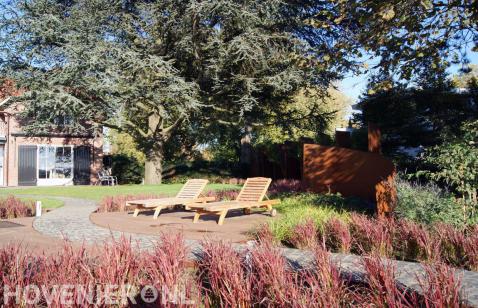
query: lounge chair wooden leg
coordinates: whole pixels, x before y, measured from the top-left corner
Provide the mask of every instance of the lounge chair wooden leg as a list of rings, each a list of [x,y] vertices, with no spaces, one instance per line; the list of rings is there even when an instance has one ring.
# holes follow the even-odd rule
[[[223,225],[227,212],[227,210],[224,210],[220,212],[220,215],[218,221],[218,225]]]
[[[157,219],[162,209],[162,207],[157,207],[155,210],[153,218],[156,219]]]
[[[197,223],[201,215],[202,214],[198,211],[196,211],[196,212],[193,219],[193,223]]]
[[[138,209],[137,207],[134,211],[133,217],[137,217],[140,211],[139,207]]]

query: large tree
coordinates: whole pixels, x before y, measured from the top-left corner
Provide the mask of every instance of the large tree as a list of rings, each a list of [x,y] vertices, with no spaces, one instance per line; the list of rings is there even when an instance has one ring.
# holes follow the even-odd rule
[[[106,126],[125,132],[133,136],[146,157],[145,170],[145,183],[160,183],[164,148],[180,126],[206,127],[205,122],[240,127],[243,131],[243,141],[248,142],[253,126],[271,124],[272,120],[291,123],[320,117],[315,106],[305,115],[295,116],[285,111],[289,100],[298,90],[312,86],[326,90],[331,80],[338,78],[340,71],[350,64],[346,58],[332,58],[339,32],[324,32],[309,25],[307,21],[320,11],[329,8],[314,1],[289,2],[271,1],[164,1],[86,0],[72,1],[50,0],[10,1],[3,7],[0,32],[2,53],[1,73],[15,80],[19,87],[25,88],[25,94],[19,98],[26,108],[23,114],[28,132],[35,133],[52,129],[57,117],[71,116],[77,119],[66,129],[74,131]],[[192,123],[193,118],[202,124]]]

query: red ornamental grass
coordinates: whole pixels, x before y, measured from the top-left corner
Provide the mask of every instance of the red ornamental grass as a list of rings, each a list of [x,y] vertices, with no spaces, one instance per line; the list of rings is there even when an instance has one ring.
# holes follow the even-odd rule
[[[398,286],[395,277],[395,266],[392,260],[386,259],[382,259],[377,255],[362,258],[362,264],[366,272],[367,290],[362,301],[370,303],[374,306],[379,307],[417,307],[417,299],[413,294],[409,294],[403,289]]]
[[[460,298],[463,298],[460,293],[461,285],[461,277],[457,275],[456,271],[447,265],[441,262],[436,262],[424,266],[424,276],[418,276],[419,283],[423,293],[424,301],[426,307],[466,307]]]
[[[91,257],[87,253],[85,247],[74,249],[69,243],[65,243],[62,250],[55,255],[51,256],[42,255],[41,262],[36,262],[39,266],[35,275],[35,284],[43,287],[41,301],[47,306],[53,306],[62,307],[62,293],[61,286],[72,285],[74,284],[84,286],[84,289],[76,288],[71,289],[72,294],[71,298],[79,305],[86,305],[96,300],[94,291],[94,287],[96,282],[94,268],[94,263]]]
[[[465,241],[465,235],[463,231],[455,228],[452,225],[440,223],[433,226],[434,234],[435,232],[434,238],[441,238],[440,242],[441,254],[443,260],[449,264],[458,267],[464,267],[466,264]]]
[[[182,234],[178,233],[176,234],[161,234],[159,244],[156,245],[152,253],[145,255],[144,269],[147,274],[146,283],[155,287],[158,291],[159,295],[158,302],[164,306],[179,307],[188,304],[184,301],[198,298],[198,289],[188,270],[188,250],[185,244]]]
[[[99,281],[103,283],[114,283],[119,285],[131,282],[136,282],[135,279],[136,278],[140,268],[144,265],[140,261],[140,252],[138,247],[133,247],[131,240],[121,236],[120,240],[116,240],[111,244],[106,244],[102,246],[100,253],[100,257],[96,259],[98,271],[96,273]]]
[[[138,245],[132,243],[130,238],[123,237],[108,244],[104,244],[100,249],[98,257],[92,258],[93,264],[90,265],[95,278],[96,285],[104,286],[108,285],[125,286],[125,288],[110,290],[111,295],[107,297],[99,293],[96,301],[100,306],[109,304],[106,301],[112,296],[131,295],[138,291],[138,287],[142,286],[144,271],[146,260],[149,260],[147,252],[141,251]],[[119,297],[125,299],[125,297]]]
[[[294,193],[301,192],[302,190],[302,184],[300,180],[288,179],[279,179],[281,180],[276,180],[272,183],[270,187],[269,192],[271,195],[275,195],[283,193]]]
[[[398,225],[398,229],[396,235],[396,245],[402,252],[404,259],[433,262],[441,260],[441,244],[440,237],[436,237],[431,233],[430,233],[425,226],[409,221],[401,220]]]
[[[278,241],[274,236],[268,224],[261,224],[255,231],[253,234],[256,240],[262,243],[266,243],[272,245],[277,243]]]
[[[4,198],[0,199],[0,218],[5,219],[33,216],[34,210],[34,205],[33,201],[24,201],[11,195]]]
[[[332,216],[326,223],[324,227],[324,235],[326,246],[331,250],[335,252],[347,253],[350,252],[352,244],[352,238],[350,232],[349,226],[341,220]]]
[[[187,265],[187,257],[188,251],[185,245],[183,237],[180,233],[174,234],[167,234],[163,233],[160,237],[160,242],[155,247],[153,252],[148,257],[146,269],[150,276],[151,282],[158,284],[159,287],[163,286],[172,289],[178,284],[178,279],[183,275]]]
[[[467,230],[466,237],[464,242],[464,246],[463,246],[467,261],[466,266],[467,269],[475,271],[478,271],[478,225],[474,225],[476,226],[471,227]]]
[[[291,271],[288,267],[285,259],[277,248],[266,244],[262,244],[254,247],[249,253],[247,261],[250,272],[250,284],[253,288],[252,298],[254,305],[262,305],[268,307],[285,307],[299,300],[301,297],[299,285],[300,285],[297,273]]]
[[[127,210],[126,206],[126,202],[133,200],[150,199],[154,199],[167,197],[166,195],[144,194],[138,195],[125,195],[107,196],[102,199],[100,203],[98,208],[98,212],[122,212]]]
[[[237,190],[218,190],[216,191],[208,191],[206,194],[206,196],[211,197],[215,197],[217,201],[226,200],[235,200],[237,197],[239,193],[239,191]]]
[[[393,251],[393,231],[395,227],[395,222],[391,219],[385,218],[375,219],[371,219],[364,215],[355,213],[351,215],[350,229],[353,240],[354,238],[353,246],[354,250],[359,253],[376,253],[382,256],[391,256]]]
[[[222,307],[251,307],[251,298],[252,286],[246,278],[246,273],[242,261],[242,257],[228,244],[221,242],[212,242],[206,241],[202,243],[203,250],[202,259],[198,261],[199,277],[199,283],[203,285],[206,297],[206,301],[208,305]]]
[[[305,283],[308,287],[304,289],[304,296],[303,296],[305,307],[340,307],[347,306],[352,303],[355,296],[353,292],[347,288],[346,283],[339,270],[336,265],[334,265],[330,259],[330,255],[322,246],[317,246],[313,249],[314,257],[314,267],[303,274]]]
[[[293,227],[292,233],[288,241],[295,247],[299,249],[310,249],[314,247],[318,244],[318,230],[315,223],[312,219],[307,219],[306,221],[297,225]]]
[[[29,268],[29,264],[36,259],[30,257],[19,245],[10,244],[10,245],[0,249],[0,283],[2,287],[0,289],[0,306],[5,307],[14,307],[17,305],[14,298],[7,297],[5,293],[14,292],[16,287],[22,289],[33,282],[35,271]],[[36,265],[36,262],[32,263]]]

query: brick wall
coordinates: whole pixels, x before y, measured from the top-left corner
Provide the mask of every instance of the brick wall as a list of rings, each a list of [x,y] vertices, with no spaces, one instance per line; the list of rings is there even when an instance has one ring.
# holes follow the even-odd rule
[[[0,130],[3,129],[7,138],[4,154],[4,185],[13,186],[18,186],[18,147],[21,145],[63,145],[78,146],[83,145],[91,147],[91,160],[90,179],[92,184],[96,183],[98,173],[102,167],[103,153],[103,136],[99,135],[94,137],[90,136],[63,136],[52,133],[51,137],[29,137],[22,133],[21,125],[15,115],[21,110],[21,106],[13,106],[3,111],[0,121]]]

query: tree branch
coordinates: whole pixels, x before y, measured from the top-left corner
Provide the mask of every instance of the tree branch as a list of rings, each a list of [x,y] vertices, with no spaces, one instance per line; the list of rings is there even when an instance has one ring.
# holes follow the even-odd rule
[[[124,129],[117,125],[105,122],[100,121],[98,124],[99,124],[106,127],[120,131],[120,132],[124,130]]]
[[[174,129],[176,129],[185,119],[185,117],[184,116],[180,116],[175,122],[168,127],[163,130],[162,134],[167,137],[169,137]]]
[[[149,138],[151,136],[147,133],[137,125],[132,122],[129,120],[124,120],[124,123],[132,128],[138,132],[141,136],[145,138]]]

